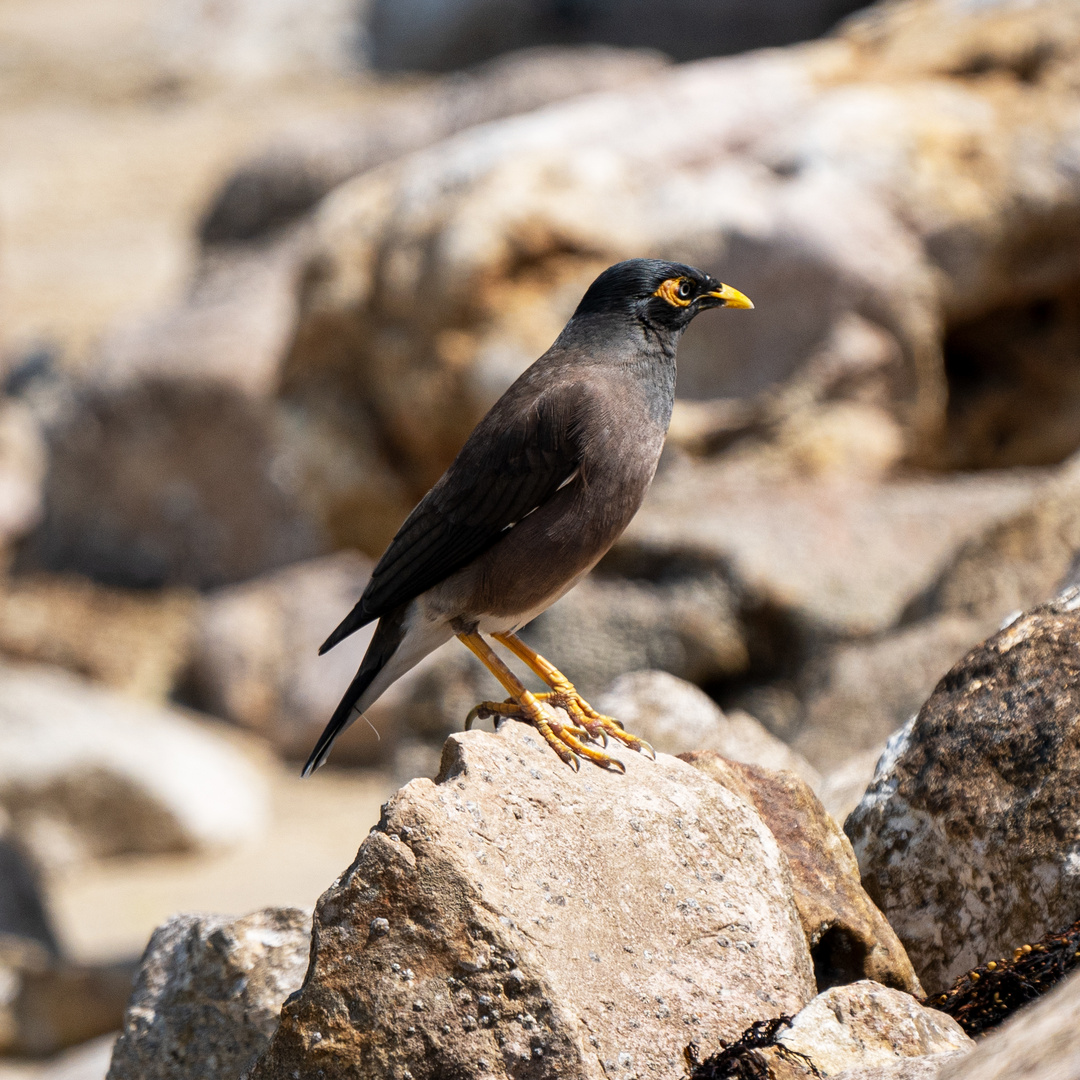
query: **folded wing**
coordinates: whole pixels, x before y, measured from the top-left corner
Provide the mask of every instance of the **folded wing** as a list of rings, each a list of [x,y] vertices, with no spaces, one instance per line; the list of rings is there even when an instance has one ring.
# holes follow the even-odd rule
[[[379,561],[360,601],[320,648],[321,655],[356,630],[429,589],[488,550],[514,525],[546,502],[580,468],[579,419],[587,404],[587,389],[579,383],[558,385],[536,398],[531,391],[516,395],[517,384],[480,422],[449,469],[411,513]]]

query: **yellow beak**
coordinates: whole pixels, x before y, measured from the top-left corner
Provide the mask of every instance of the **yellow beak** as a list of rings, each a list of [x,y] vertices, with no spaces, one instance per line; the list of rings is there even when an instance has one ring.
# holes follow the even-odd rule
[[[724,306],[736,308],[753,309],[754,305],[750,299],[742,293],[728,285],[722,283],[721,288],[705,294],[721,301]]]

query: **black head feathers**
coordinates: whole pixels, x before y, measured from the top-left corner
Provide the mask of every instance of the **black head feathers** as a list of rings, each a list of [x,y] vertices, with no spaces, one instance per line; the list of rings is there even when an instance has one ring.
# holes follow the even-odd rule
[[[683,329],[699,311],[716,306],[753,307],[745,296],[701,270],[685,264],[651,259],[634,259],[614,264],[599,275],[586,292],[575,313],[575,317],[594,315],[629,315],[655,327],[676,331]]]

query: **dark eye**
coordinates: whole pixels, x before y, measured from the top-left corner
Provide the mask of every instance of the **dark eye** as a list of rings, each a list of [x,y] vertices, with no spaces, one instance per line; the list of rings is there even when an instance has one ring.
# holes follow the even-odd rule
[[[693,284],[687,279],[683,279],[680,283],[678,289],[678,295],[680,299],[688,300],[693,291]]]

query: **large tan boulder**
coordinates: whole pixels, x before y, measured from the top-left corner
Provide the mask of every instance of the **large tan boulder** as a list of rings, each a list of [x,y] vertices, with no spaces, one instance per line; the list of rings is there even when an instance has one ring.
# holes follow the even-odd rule
[[[933,457],[939,436],[956,420],[949,460],[982,464],[1055,460],[1064,452],[1060,437],[1038,436],[1067,426],[1078,399],[1071,392],[1042,405],[1042,419],[1018,408],[1003,449],[976,422],[955,419],[995,408],[978,389],[965,397],[959,384],[946,417],[942,327],[966,327],[1001,310],[1065,293],[1076,279],[1080,186],[1073,166],[1080,108],[1069,89],[1080,54],[1075,5],[1049,0],[1023,8],[955,6],[912,0],[874,11],[828,42],[679,67],[623,92],[594,96],[478,128],[349,182],[323,202],[296,341],[286,366],[285,391],[303,401],[330,385],[360,414],[369,415],[417,489],[438,475],[476,420],[508,382],[551,342],[597,269],[619,258],[653,253],[697,263],[740,285],[759,305],[755,314],[698,320],[680,349],[680,393],[695,398],[745,396],[798,374],[799,392],[783,409],[793,416],[840,399],[887,414],[915,457]]]
[[[311,966],[301,992],[287,1003],[269,1049],[252,1071],[253,1080],[321,1071],[324,1077],[447,1076],[626,1077],[644,1072],[673,1080],[684,1072],[683,1049],[691,1038],[730,1039],[763,1013],[795,1012],[815,993],[811,962],[795,907],[787,864],[773,836],[746,802],[684,763],[661,754],[655,762],[627,751],[625,776],[588,767],[575,774],[560,763],[532,729],[511,720],[498,735],[476,731],[450,737],[438,781],[414,780],[395,795],[353,863],[321,899],[315,915]]]
[[[988,959],[1009,955],[1016,946],[1072,924],[1080,915],[1075,879],[1079,836],[1075,809],[1080,773],[1076,734],[1080,713],[1076,672],[1080,654],[1080,593],[1071,588],[1057,600],[1018,617],[956,664],[943,678],[918,715],[894,737],[863,800],[846,822],[865,886],[904,943],[923,984],[931,994],[948,988],[956,977]]]
[[[307,211],[337,185],[352,177],[472,126],[539,108],[580,94],[617,89],[657,72],[668,63],[660,53],[599,46],[526,48],[396,95],[381,94],[366,108],[351,116],[302,125],[278,137],[274,143],[238,166],[213,199],[201,228],[202,240],[211,243],[247,241],[270,232]]]
[[[251,756],[174,708],[150,704],[103,689],[56,668],[6,665],[0,669],[0,809],[6,813],[12,833],[46,866],[116,855],[221,850],[249,840],[264,829],[269,809],[266,777]]]

